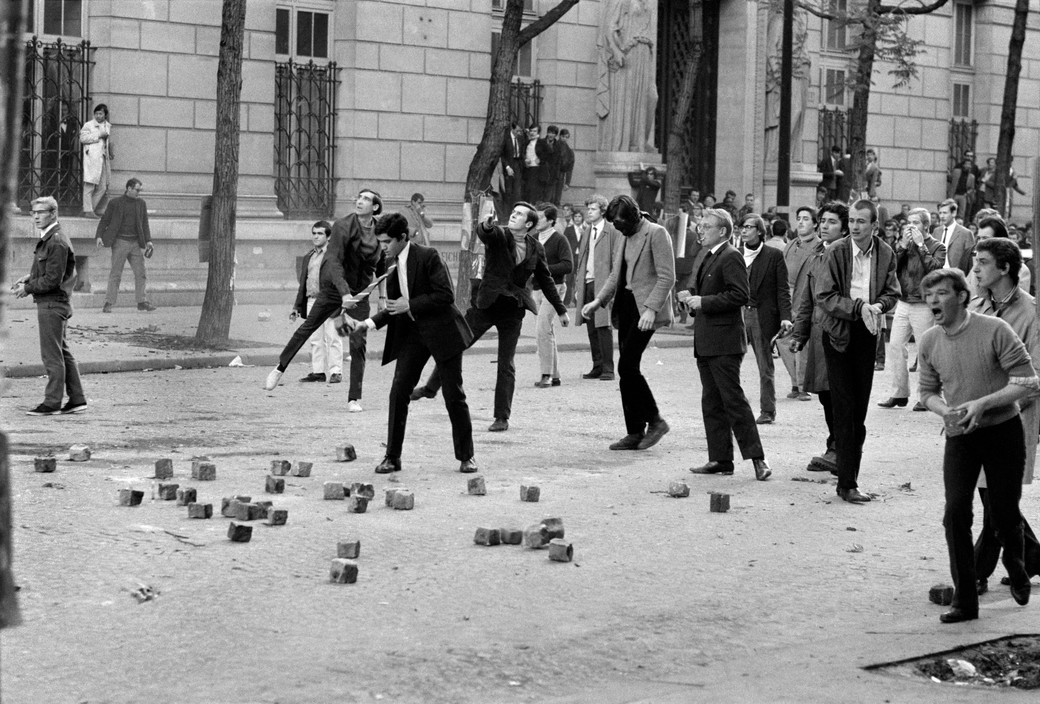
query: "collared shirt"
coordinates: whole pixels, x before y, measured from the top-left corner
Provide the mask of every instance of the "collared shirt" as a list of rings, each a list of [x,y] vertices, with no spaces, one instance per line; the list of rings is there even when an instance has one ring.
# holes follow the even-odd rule
[[[596,224],[591,226],[587,257],[586,282],[594,282],[595,278],[595,248],[603,228],[603,222],[602,220]]]
[[[312,255],[308,263],[308,268],[306,282],[306,293],[308,298],[315,298],[319,295],[320,289],[320,268],[327,249],[327,245],[320,247],[315,247],[312,251]]]
[[[411,245],[410,241],[397,256],[397,271],[399,283],[401,291],[401,296],[406,299],[410,299],[409,292],[409,286],[407,278],[407,261]]]
[[[539,165],[539,160],[536,154],[535,147],[536,140],[532,139],[529,142],[526,149],[525,162],[528,167],[535,167]]]
[[[942,244],[946,247],[946,256],[944,264],[944,268],[949,269],[954,268],[954,266],[951,262],[949,256],[949,244],[957,224],[954,220],[951,224],[944,229],[942,240]]]
[[[41,240],[44,239],[51,230],[59,224],[56,220],[42,230],[40,232],[39,236]]]
[[[861,251],[856,243],[852,241],[853,267],[850,288],[850,298],[870,303],[870,281],[872,273],[873,243],[872,238],[870,247],[865,251]]]

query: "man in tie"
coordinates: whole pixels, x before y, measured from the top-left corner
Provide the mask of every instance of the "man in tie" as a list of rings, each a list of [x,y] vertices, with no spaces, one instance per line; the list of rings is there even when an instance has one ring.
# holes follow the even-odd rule
[[[933,230],[932,237],[940,241],[945,248],[946,254],[943,268],[957,268],[967,275],[972,266],[971,252],[975,244],[975,239],[970,230],[956,222],[959,207],[954,199],[948,198],[941,203],[939,209],[940,224]]]
[[[506,203],[515,202],[521,199],[523,163],[523,154],[526,143],[523,130],[514,121],[504,140],[500,157],[502,169],[504,176],[504,192],[501,196]]]
[[[451,422],[455,456],[460,462],[459,472],[467,473],[479,471],[474,456],[471,420],[463,385],[462,368],[462,352],[472,343],[473,333],[454,303],[454,290],[447,270],[436,250],[409,240],[408,222],[400,213],[393,213],[377,223],[377,234],[386,237],[386,255],[394,270],[388,267],[387,286],[388,301],[385,309],[361,322],[345,317],[346,324],[360,331],[388,327],[382,364],[397,360],[389,398],[388,434],[386,455],[374,471],[381,474],[401,471],[401,455],[412,388],[419,380],[423,367],[432,355],[442,378],[445,405]]]
[[[585,304],[595,299],[597,293],[606,283],[613,269],[613,263],[621,235],[604,217],[609,202],[601,195],[595,194],[585,202],[587,227],[580,242],[576,282],[576,308],[580,311]],[[613,381],[615,377],[613,350],[613,332],[611,326],[611,308],[612,302],[608,302],[588,320],[580,316],[577,325],[586,325],[592,360],[592,369],[582,378]]]

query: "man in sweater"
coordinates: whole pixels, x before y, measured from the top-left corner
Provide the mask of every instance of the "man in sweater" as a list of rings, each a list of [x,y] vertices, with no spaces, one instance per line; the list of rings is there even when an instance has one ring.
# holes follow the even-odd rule
[[[553,203],[543,202],[536,206],[539,219],[536,228],[536,235],[545,252],[546,261],[558,295],[562,299],[565,294],[564,277],[573,270],[573,257],[571,249],[564,236],[556,230],[557,211]],[[536,330],[536,342],[541,374],[541,379],[534,384],[539,388],[561,385],[558,361],[558,350],[555,335],[556,312],[536,279],[533,286],[535,302],[538,307]]]
[[[939,617],[944,624],[977,619],[978,603],[975,561],[971,534],[973,494],[981,468],[986,474],[990,513],[1004,552],[1003,560],[1009,576],[1011,595],[1020,606],[1028,603],[1031,587],[1024,561],[1023,527],[1019,504],[1025,459],[1025,441],[1017,403],[1040,388],[1040,384],[1025,346],[1005,320],[967,311],[969,295],[966,281],[961,271],[945,269],[930,272],[922,282],[925,299],[937,325],[925,332],[920,343],[920,397],[929,410],[943,417],[946,433],[943,467],[945,491],[944,524],[955,591],[951,609]]]
[[[127,181],[124,195],[116,198],[110,202],[98,225],[96,233],[96,245],[99,250],[103,245],[112,249],[111,263],[107,291],[102,313],[111,313],[116,300],[125,263],[129,261],[135,280],[135,296],[138,310],[152,311],[157,308],[146,299],[146,273],[144,259],[152,256],[154,249],[150,234],[146,203],[140,196],[144,185],[138,178],[132,178]]]
[[[820,244],[820,238],[817,233],[817,215],[816,210],[807,206],[801,206],[796,210],[795,225],[795,236],[784,247],[783,256],[787,271],[793,310],[797,308],[800,302],[800,295],[804,288],[810,260]],[[803,401],[811,401],[811,396],[805,389],[805,377],[806,355],[804,351],[794,352],[789,344],[777,344],[778,352],[788,372],[792,385],[791,392],[786,397]]]

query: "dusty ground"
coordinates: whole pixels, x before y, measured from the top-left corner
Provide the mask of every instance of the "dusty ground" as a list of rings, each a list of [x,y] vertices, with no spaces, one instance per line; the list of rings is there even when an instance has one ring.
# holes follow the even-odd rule
[[[832,484],[804,471],[808,457],[823,450],[822,414],[817,402],[780,401],[778,422],[761,430],[775,477],[756,483],[748,461],[731,477],[697,477],[685,470],[707,458],[692,349],[650,350],[643,365],[672,431],[657,448],[641,453],[611,453],[605,446],[624,433],[616,384],[580,380],[588,356],[569,352],[561,360],[563,387],[538,390],[536,357],[521,358],[511,431],[488,435],[495,369],[490,355],[466,357],[465,374],[487,497],[468,496],[451,449],[446,413],[440,399],[414,404],[399,483],[416,490],[415,511],[391,511],[377,500],[365,515],[348,514],[343,503],[322,501],[323,480],[374,481],[378,497],[388,482],[371,471],[383,454],[390,370],[370,361],[362,414],[344,413],[347,387],[295,383],[307,367],[296,363],[274,393],[260,390],[266,368],[88,375],[89,414],[33,419],[20,412],[39,401],[42,379],[8,381],[4,423],[14,447],[16,571],[26,625],[1,634],[4,703],[71,702],[540,702],[586,691],[592,698],[612,681],[665,679],[755,652],[899,626],[926,613],[938,625],[939,608],[927,602],[928,587],[949,578],[941,526],[940,421],[928,413],[871,408],[862,486],[880,499],[863,507],[837,502]],[[227,518],[193,522],[172,502],[148,502],[153,461],[175,457],[175,481],[198,488],[201,502],[241,493],[261,498],[270,458],[315,461],[311,479],[288,478],[285,495],[266,497],[290,511],[287,527],[255,526],[252,543],[226,541]],[[572,564],[551,563],[543,551],[473,545],[476,526],[525,525],[549,516],[562,517],[576,553]],[[356,585],[331,585],[326,576],[339,538],[361,539],[360,577]],[[95,455],[88,463],[61,462],[55,475],[34,474],[31,457],[49,449],[63,454],[72,443],[89,443]],[[208,453],[219,466],[216,483],[191,482],[188,457]],[[129,485],[146,490],[146,503],[136,509],[116,506],[117,490]],[[729,514],[708,513],[710,490],[733,495]],[[519,485],[531,478],[541,486],[541,503],[519,503]],[[983,598],[983,609],[1008,610],[1009,595],[997,587]],[[691,483],[691,498],[671,499],[661,493],[674,478]],[[354,443],[358,462],[334,463],[335,444]],[[753,361],[744,361],[745,388],[758,411]],[[160,593],[141,605],[130,594],[142,582]],[[1030,518],[1038,514],[1037,494],[1028,492],[1022,506]],[[877,375],[874,401],[887,397],[887,377]]]

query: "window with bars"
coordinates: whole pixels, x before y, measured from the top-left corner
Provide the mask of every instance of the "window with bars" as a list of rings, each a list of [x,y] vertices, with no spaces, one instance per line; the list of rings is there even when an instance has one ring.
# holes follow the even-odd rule
[[[953,106],[952,113],[954,118],[965,118],[970,117],[970,86],[966,84],[959,84],[955,83],[953,86]]]
[[[823,88],[823,104],[831,106],[839,106],[844,107],[846,104],[846,71],[839,69],[828,69],[823,69],[823,78],[822,82]]]
[[[297,59],[326,60],[330,58],[330,33],[331,13],[314,9],[294,6],[276,8],[275,45],[275,54],[281,57],[292,57]]]
[[[847,27],[843,19],[847,14],[847,0],[830,0],[828,7],[829,13],[838,17],[838,20],[824,20],[824,48],[830,50],[841,51],[846,49],[847,43]]]
[[[27,33],[52,36],[83,37],[83,0],[30,0],[30,8],[27,20]],[[6,0],[9,2],[17,0]]]
[[[971,66],[973,58],[973,7],[970,3],[958,2],[954,7],[954,64],[960,66]]]

